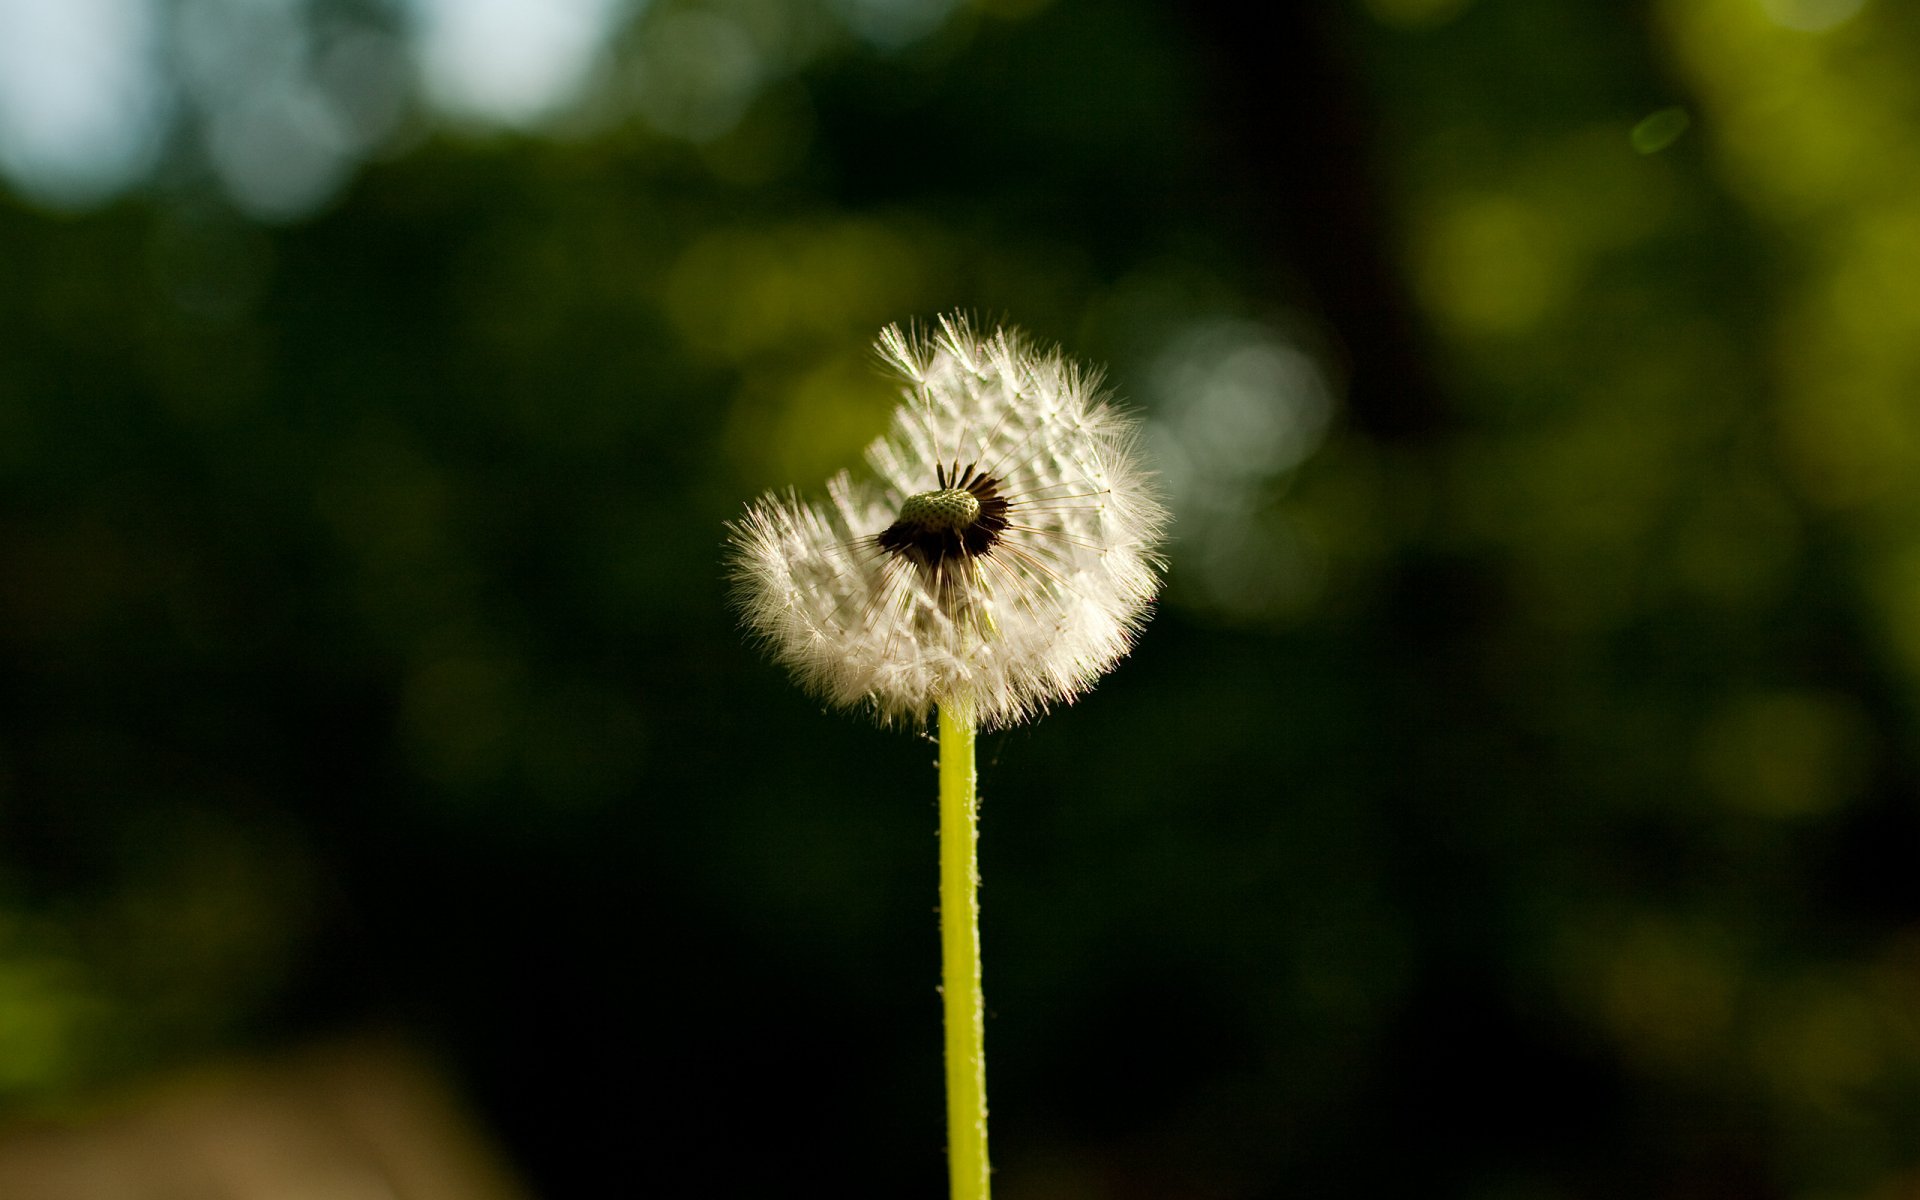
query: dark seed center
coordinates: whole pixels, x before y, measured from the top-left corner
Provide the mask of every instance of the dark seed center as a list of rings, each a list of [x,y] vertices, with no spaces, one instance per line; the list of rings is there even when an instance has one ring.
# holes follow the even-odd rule
[[[937,473],[941,487],[906,498],[894,523],[877,537],[878,545],[884,550],[910,559],[937,574],[947,561],[988,553],[1008,527],[1008,501],[998,494],[999,481],[970,467],[961,472],[957,463],[951,471],[942,467]]]

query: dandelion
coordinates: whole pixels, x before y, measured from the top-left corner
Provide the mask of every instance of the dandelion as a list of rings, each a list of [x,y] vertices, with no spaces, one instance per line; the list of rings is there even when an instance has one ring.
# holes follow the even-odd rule
[[[889,433],[866,452],[877,479],[857,481],[844,472],[827,482],[827,503],[809,504],[792,494],[764,496],[734,528],[734,571],[747,623],[805,687],[837,705],[869,705],[883,720],[923,719],[942,701],[967,697],[983,727],[1010,725],[1078,696],[1127,652],[1158,586],[1157,544],[1166,520],[1140,465],[1136,422],[1106,405],[1092,378],[1056,352],[1041,353],[1011,331],[978,338],[964,321],[948,318],[933,342],[916,340],[895,327],[882,332],[878,349],[909,387]]]
[[[1140,461],[1137,422],[1108,405],[1093,377],[1055,351],[1041,351],[1014,331],[978,336],[964,319],[949,316],[931,339],[888,328],[877,349],[907,387],[888,433],[867,449],[870,479],[843,472],[827,482],[825,502],[807,502],[794,493],[765,495],[731,526],[731,566],[745,623],[804,687],[836,705],[867,707],[885,723],[922,722],[937,709],[940,729],[941,899],[951,1179],[955,1200],[987,1197],[982,998],[978,947],[974,731],[1023,721],[1079,696],[1129,650],[1159,584],[1158,547],[1167,519]]]

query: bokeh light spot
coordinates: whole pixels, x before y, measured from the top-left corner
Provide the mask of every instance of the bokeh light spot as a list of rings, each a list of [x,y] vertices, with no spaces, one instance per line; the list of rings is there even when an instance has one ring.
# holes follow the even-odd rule
[[[1803,32],[1824,32],[1838,27],[1854,18],[1864,6],[1865,0],[1760,0],[1767,17],[1782,27]]]
[[[1273,507],[1275,481],[1300,465],[1320,447],[1332,417],[1335,393],[1323,367],[1309,352],[1272,326],[1239,318],[1204,317],[1191,320],[1169,339],[1149,370],[1148,383],[1156,414],[1148,429],[1156,464],[1167,484],[1186,558],[1186,579],[1196,584],[1206,606],[1239,617],[1260,617],[1297,608],[1313,595],[1322,574],[1320,550],[1297,521]]]
[[[820,481],[858,459],[863,448],[882,432],[897,397],[897,384],[875,372],[870,357],[853,352],[825,360],[804,371],[782,371],[751,381],[743,390],[729,419],[728,444],[745,477],[769,485],[782,481]]]
[[[1657,110],[1636,123],[1629,134],[1629,141],[1635,151],[1641,154],[1652,154],[1664,150],[1676,142],[1691,125],[1691,117],[1685,108],[1676,106]]]
[[[590,73],[617,18],[625,15],[622,0],[411,0],[419,26],[421,63],[429,96],[447,110],[460,115],[511,125],[531,123],[572,97]]]
[[[1854,702],[1844,696],[1804,691],[1771,691],[1734,696],[1709,719],[1700,743],[1699,764],[1705,781],[1724,804],[1759,816],[1790,818],[1815,815],[1832,810],[1852,796],[1866,775],[1867,721]]]
[[[662,132],[703,144],[727,133],[742,119],[762,82],[765,66],[748,27],[726,15],[708,11],[675,11],[647,24],[638,68],[639,107],[648,120]]]
[[[1418,284],[1429,305],[1464,332],[1479,334],[1513,334],[1535,323],[1560,299],[1568,282],[1567,245],[1541,210],[1511,195],[1461,196],[1429,226],[1418,264]]]
[[[219,112],[213,117],[210,152],[216,169],[236,204],[250,215],[265,221],[288,220],[311,214],[335,194],[355,164],[346,133],[325,97],[306,89],[281,88],[250,103]]]
[[[833,7],[847,27],[858,36],[882,50],[897,49],[929,36],[941,27],[956,7],[956,0],[832,0]]]
[[[1625,928],[1598,935],[1597,950],[1603,961],[1587,969],[1598,973],[1599,989],[1593,998],[1618,1047],[1643,1069],[1662,1073],[1694,1071],[1718,1052],[1735,1017],[1739,980],[1724,934],[1712,927],[1646,914],[1624,919]]]
[[[83,207],[97,203],[138,180],[154,160],[168,108],[155,57],[155,15],[151,0],[0,0],[0,169],[26,196],[53,207]]]

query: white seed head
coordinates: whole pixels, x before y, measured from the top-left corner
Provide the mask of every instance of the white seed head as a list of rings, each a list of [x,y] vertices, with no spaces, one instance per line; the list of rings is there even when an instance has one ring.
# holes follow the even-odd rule
[[[881,334],[878,351],[908,386],[887,434],[867,448],[872,479],[841,473],[827,482],[825,502],[805,502],[793,493],[765,495],[730,527],[730,567],[745,622],[807,689],[838,705],[868,705],[882,720],[923,719],[936,704],[969,702],[986,728],[1020,721],[1083,693],[1129,649],[1158,587],[1166,514],[1141,463],[1137,421],[1108,406],[1093,377],[1054,351],[1041,351],[1008,329],[978,337],[963,318],[948,317],[930,339],[890,327]]]

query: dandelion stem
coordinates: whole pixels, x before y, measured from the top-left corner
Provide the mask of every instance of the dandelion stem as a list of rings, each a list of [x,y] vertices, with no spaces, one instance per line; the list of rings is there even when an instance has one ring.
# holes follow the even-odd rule
[[[977,818],[974,707],[968,699],[939,704],[940,856],[940,894],[949,1162],[952,1200],[986,1200],[989,1194],[985,1088],[984,1008],[978,926]]]

